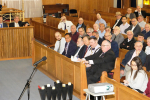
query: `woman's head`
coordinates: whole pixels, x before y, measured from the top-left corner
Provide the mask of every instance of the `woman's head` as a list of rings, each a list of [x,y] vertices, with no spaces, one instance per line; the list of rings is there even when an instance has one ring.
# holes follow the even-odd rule
[[[137,56],[138,57],[134,57],[132,60],[130,65],[131,65],[132,70],[141,70],[142,68],[142,63],[141,59]]]

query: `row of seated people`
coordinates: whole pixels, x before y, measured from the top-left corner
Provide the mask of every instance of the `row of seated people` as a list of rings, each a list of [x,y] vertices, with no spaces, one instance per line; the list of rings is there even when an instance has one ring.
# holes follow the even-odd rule
[[[26,26],[24,27],[28,26],[28,23],[26,22],[19,21],[19,19],[20,21],[19,16],[15,16],[14,18],[14,22],[13,22],[9,24],[9,27],[21,27]],[[3,28],[8,27],[8,25],[5,23],[3,23],[3,18],[4,17],[0,16],[0,28]]]
[[[79,37],[77,41],[77,47],[76,44],[72,39],[71,41],[71,34],[69,33],[66,34],[64,39],[62,36],[61,38],[61,34],[57,32],[55,34],[57,40],[55,46],[54,50],[60,53],[60,49],[62,53],[62,54],[68,57],[68,55],[71,56],[70,53],[72,53],[72,55],[77,57],[78,55],[78,61],[83,61],[85,64],[87,68],[86,67],[87,76],[87,80],[88,84],[94,83],[98,82],[103,71],[105,71],[110,72],[114,67],[115,60],[116,56],[114,52],[111,48],[112,48],[111,42],[107,40],[104,40],[101,45],[101,48],[99,44],[98,46],[98,41],[96,37],[92,36],[91,37],[87,36],[82,37],[84,38]],[[136,41],[134,45],[135,49],[128,52],[122,62],[122,63],[125,67],[126,68],[121,68],[120,74],[124,74],[121,76],[126,76],[126,80],[124,80],[125,85],[126,85],[131,88],[135,89],[139,92],[142,93],[147,94],[145,91],[147,86],[148,80],[147,76],[142,67],[145,63],[147,54],[142,50],[143,44],[142,42],[138,41]],[[97,32],[92,32],[93,35],[97,33],[98,34]],[[61,48],[60,46],[59,44],[61,44]],[[105,33],[108,34],[110,33]]]

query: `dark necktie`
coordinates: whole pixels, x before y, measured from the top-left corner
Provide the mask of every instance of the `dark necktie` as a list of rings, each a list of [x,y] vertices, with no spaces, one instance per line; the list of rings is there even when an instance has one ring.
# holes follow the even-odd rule
[[[95,50],[95,48],[92,48],[92,50]]]
[[[66,30],[66,23],[64,23],[64,30]]]

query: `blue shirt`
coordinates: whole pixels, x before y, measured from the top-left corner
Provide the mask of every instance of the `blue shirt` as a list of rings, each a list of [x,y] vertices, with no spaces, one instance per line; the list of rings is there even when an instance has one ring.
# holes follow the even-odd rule
[[[102,33],[99,29],[98,34],[99,32],[99,37],[103,38],[105,33],[106,33],[105,29]]]
[[[0,28],[3,28],[3,23],[0,23]]]
[[[82,25],[82,24],[78,24],[77,31],[78,33],[78,27],[79,29]]]
[[[101,18],[101,19],[96,21],[95,23],[99,25],[99,23],[103,23],[105,26],[106,28],[106,21],[105,20]]]
[[[144,39],[148,39],[146,38],[150,37],[150,31],[146,33],[146,30],[142,30],[144,31],[140,32],[144,34]]]

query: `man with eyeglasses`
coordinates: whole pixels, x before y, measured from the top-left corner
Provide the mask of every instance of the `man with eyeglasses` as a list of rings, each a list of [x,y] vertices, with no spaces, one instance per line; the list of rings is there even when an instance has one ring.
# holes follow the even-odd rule
[[[125,39],[124,40],[120,45],[121,50],[122,49],[133,50],[134,48],[134,44],[136,41],[133,36],[133,32],[130,30],[128,30],[127,33],[127,38]]]
[[[87,35],[91,37],[92,36],[93,28],[88,28],[86,32],[87,34]]]
[[[127,33],[128,30],[132,30],[134,34],[134,35],[136,38],[141,31],[141,27],[139,26],[136,18],[133,18],[131,21],[132,25],[130,25],[127,29],[126,28],[124,32]]]
[[[114,52],[117,58],[119,56],[119,52],[118,43],[116,41],[112,40],[112,36],[111,33],[105,33],[104,38],[105,36],[106,41],[107,39],[111,44],[111,48]]]
[[[146,53],[142,50],[143,46],[143,43],[139,41],[136,41],[134,45],[134,48],[136,49],[128,51],[126,55],[125,56],[125,57],[122,61],[122,65],[126,66],[124,67],[126,68],[122,67],[121,68],[121,72],[120,70],[121,76],[125,76],[127,74],[125,73],[131,70],[130,64],[132,59],[137,56],[140,57],[141,61],[142,61],[142,65],[144,65],[146,60]]]
[[[111,48],[111,43],[109,41],[105,40],[102,43],[101,49],[96,53],[90,56],[86,57],[83,61],[86,65],[86,66],[90,67],[86,70],[87,76],[87,82],[88,84],[95,83],[99,81],[103,71],[109,72],[113,69],[114,69],[115,60],[116,58],[114,53]]]

